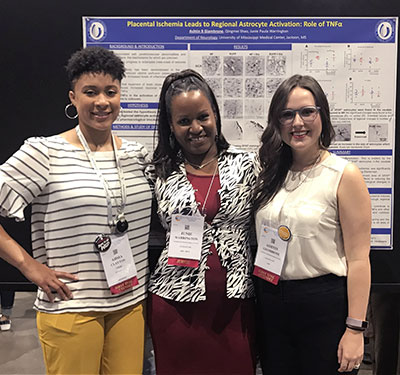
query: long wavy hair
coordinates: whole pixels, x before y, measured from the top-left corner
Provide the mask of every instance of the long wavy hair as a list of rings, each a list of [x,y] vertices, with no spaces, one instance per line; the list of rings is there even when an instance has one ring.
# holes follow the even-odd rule
[[[321,117],[322,127],[319,143],[321,149],[327,149],[330,145],[335,133],[330,118],[330,114],[329,105],[323,90],[317,81],[311,76],[294,75],[280,84],[273,97],[269,108],[268,121],[268,125],[261,137],[261,146],[258,154],[261,166],[261,171],[255,186],[254,195],[254,205],[253,209],[257,211],[271,201],[282,187],[288,172],[293,162],[293,158],[291,148],[282,140],[280,127],[279,116],[282,111],[286,107],[289,95],[295,87],[299,87],[307,90],[311,92],[314,98],[316,106],[320,107],[319,113]]]
[[[173,73],[167,76],[164,80],[160,95],[157,119],[157,138],[158,142],[154,152],[153,159],[156,175],[164,180],[174,171],[179,171],[179,165],[183,160],[182,150],[171,131],[171,104],[174,96],[194,90],[200,90],[209,101],[216,118],[217,137],[216,142],[217,149],[219,153],[228,148],[229,144],[226,140],[221,131],[221,117],[217,101],[213,92],[205,80],[200,74],[193,70],[188,69],[177,73]]]

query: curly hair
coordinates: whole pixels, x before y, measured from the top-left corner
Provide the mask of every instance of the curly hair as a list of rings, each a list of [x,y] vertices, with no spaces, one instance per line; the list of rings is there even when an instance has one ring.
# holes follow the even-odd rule
[[[175,140],[170,128],[171,120],[171,104],[173,97],[179,94],[195,90],[201,91],[209,101],[216,118],[217,138],[216,144],[219,153],[229,147],[229,144],[221,133],[221,118],[219,108],[214,94],[205,80],[200,74],[193,70],[188,69],[177,73],[173,73],[167,76],[163,83],[160,95],[157,119],[157,135],[158,143],[154,152],[153,161],[155,167],[156,175],[165,180],[172,172],[179,170],[179,165],[182,161],[182,153],[179,144]],[[169,141],[172,137],[173,141]]]
[[[67,73],[71,88],[73,89],[77,80],[79,79],[82,74],[89,73],[98,73],[109,74],[115,80],[121,81],[125,76],[125,69],[123,61],[111,51],[100,47],[87,47],[77,51],[71,55],[67,63],[66,68]]]
[[[334,136],[334,130],[330,118],[330,114],[329,105],[323,90],[317,81],[311,76],[294,75],[282,82],[274,94],[270,104],[268,118],[268,125],[261,137],[261,145],[258,155],[261,166],[261,170],[256,183],[254,193],[254,204],[253,209],[257,211],[271,201],[282,187],[288,172],[293,162],[293,158],[291,148],[286,144],[282,140],[280,129],[279,116],[287,104],[289,95],[295,87],[299,87],[307,90],[311,92],[314,98],[316,106],[320,107],[319,111],[322,124],[322,129],[319,141],[320,149],[328,149]]]

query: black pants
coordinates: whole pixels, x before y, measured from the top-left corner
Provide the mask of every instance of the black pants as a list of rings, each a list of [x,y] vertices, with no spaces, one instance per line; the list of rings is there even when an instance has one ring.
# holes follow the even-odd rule
[[[399,354],[400,348],[400,293],[384,292],[372,292],[370,297],[371,319],[374,331],[373,348],[375,357],[373,375],[395,375],[400,374],[400,358]]]
[[[13,307],[14,303],[15,292],[13,291],[0,291],[0,293],[1,307],[4,309],[9,309]]]
[[[257,280],[257,299],[261,334],[260,341],[260,353],[263,375],[307,375],[311,374],[326,375],[336,375],[339,367],[337,355],[338,344],[345,330],[345,320],[348,312],[346,278],[331,274],[311,279],[286,281],[282,281],[276,286],[260,279]]]

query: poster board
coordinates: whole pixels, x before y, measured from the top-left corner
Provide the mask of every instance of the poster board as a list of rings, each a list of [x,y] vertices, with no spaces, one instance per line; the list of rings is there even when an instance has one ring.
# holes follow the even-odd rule
[[[393,249],[394,163],[398,17],[308,18],[245,18],[201,17],[181,18],[91,17],[82,17],[84,46],[100,46],[114,51],[124,61],[127,72],[122,84],[121,114],[112,128],[121,136],[139,141],[151,151],[154,147],[154,133],[160,87],[167,74],[189,68],[196,70],[204,76],[216,95],[221,112],[223,133],[230,143],[249,151],[257,151],[260,137],[266,126],[269,103],[276,89],[283,80],[295,74],[311,75],[317,79],[324,90],[330,105],[331,117],[336,136],[330,150],[356,164],[362,172],[368,187],[372,203],[372,221],[371,243],[372,249]]]

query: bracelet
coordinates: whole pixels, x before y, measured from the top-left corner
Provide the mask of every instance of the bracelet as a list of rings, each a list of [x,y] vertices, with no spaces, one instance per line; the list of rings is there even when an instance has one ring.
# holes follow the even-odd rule
[[[346,320],[346,325],[355,326],[353,327],[365,328],[365,330],[368,326],[368,321],[361,320],[350,317],[347,317]]]
[[[349,317],[347,317],[346,320],[346,326],[351,329],[358,331],[365,331],[367,328],[369,324],[368,321],[361,320]]]
[[[352,330],[354,330],[359,332],[363,332],[367,329],[366,328],[358,327],[347,324],[346,323],[346,327]]]

